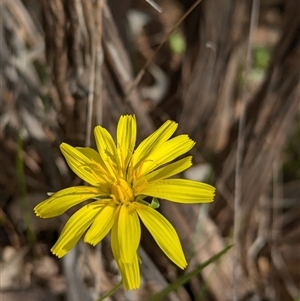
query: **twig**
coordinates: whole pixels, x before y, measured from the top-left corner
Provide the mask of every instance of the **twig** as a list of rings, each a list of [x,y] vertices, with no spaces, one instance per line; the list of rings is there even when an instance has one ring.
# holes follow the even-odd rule
[[[241,215],[242,207],[241,209],[242,181],[242,165],[244,149],[245,137],[244,133],[246,114],[246,109],[247,105],[245,95],[245,85],[242,94],[242,111],[239,117],[238,131],[237,146],[236,161],[235,172],[235,187],[234,210],[234,245],[233,270],[233,301],[238,301],[237,290],[238,268],[238,260],[241,248],[239,239],[240,235]],[[247,51],[246,65],[245,74],[245,79],[249,74],[252,67],[252,56],[251,56],[254,34],[257,28],[258,19],[260,3],[260,0],[253,0],[252,4],[250,26],[249,37]]]
[[[151,0],[144,0],[148,3],[156,10],[160,13],[162,12],[162,9],[155,1]]]
[[[100,0],[98,8],[99,13],[98,11],[99,18],[96,19],[97,40],[96,49],[96,79],[95,77],[96,88],[95,95],[97,96],[96,109],[96,120],[97,124],[102,124],[103,122],[103,74],[102,70],[103,66],[104,54],[103,56],[102,40],[103,30],[102,32],[103,22],[103,9],[104,5],[103,0]]]
[[[87,116],[86,129],[86,133],[85,146],[90,146],[91,142],[92,119],[92,115],[94,100],[95,80],[96,50],[96,38],[95,31],[91,31],[91,62],[90,71],[89,86],[89,90],[87,108]]]

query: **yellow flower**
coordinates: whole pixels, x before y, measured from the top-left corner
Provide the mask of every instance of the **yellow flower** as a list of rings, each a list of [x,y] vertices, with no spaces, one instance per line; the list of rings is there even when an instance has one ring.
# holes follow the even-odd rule
[[[58,240],[50,251],[59,257],[64,256],[78,241],[84,234],[84,241],[92,245],[97,245],[111,230],[111,245],[113,254],[121,273],[125,289],[135,289],[139,287],[140,283],[139,258],[137,253],[141,234],[140,220],[144,223],[161,249],[175,264],[184,269],[187,264],[177,233],[170,222],[144,200],[147,196],[164,199],[179,203],[204,203],[213,201],[215,188],[207,184],[189,180],[169,178],[187,169],[192,165],[191,156],[172,162],[178,157],[189,151],[196,144],[186,135],[180,135],[170,140],[178,125],[172,121],[167,121],[157,130],[147,138],[135,149],[137,126],[135,116],[121,116],[117,127],[116,142],[105,128],[97,126],[94,131],[98,152],[91,148],[73,147],[65,143],[61,144],[60,148],[70,167],[77,175],[92,186],[80,186],[67,188],[59,191],[35,207],[35,213],[42,218],[48,218],[60,215],[73,206],[89,199],[94,200],[84,206],[71,216],[64,227]]]

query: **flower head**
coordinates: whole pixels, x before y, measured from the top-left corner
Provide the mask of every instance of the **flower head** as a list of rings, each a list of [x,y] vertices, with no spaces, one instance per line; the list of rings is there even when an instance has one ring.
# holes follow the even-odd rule
[[[105,128],[97,126],[94,131],[98,152],[91,148],[72,147],[64,142],[59,146],[71,169],[82,179],[91,185],[66,188],[57,192],[34,208],[36,214],[44,219],[60,215],[73,206],[90,199],[94,200],[84,206],[71,216],[65,225],[59,238],[51,250],[58,257],[64,256],[79,240],[84,234],[84,241],[92,245],[97,245],[110,231],[112,252],[120,270],[125,288],[130,289],[138,288],[140,284],[139,259],[137,254],[141,233],[140,220],[144,223],[163,252],[178,266],[183,269],[187,264],[178,236],[174,228],[168,220],[145,201],[146,196],[158,198],[180,203],[204,203],[213,201],[215,188],[207,184],[183,179],[169,179],[173,176],[192,166],[191,156],[175,161],[173,160],[189,151],[196,144],[186,135],[180,135],[174,138],[170,138],[178,127],[174,121],[167,121],[157,130],[147,138],[135,149],[137,126],[135,116],[121,116],[117,127],[116,142]]]

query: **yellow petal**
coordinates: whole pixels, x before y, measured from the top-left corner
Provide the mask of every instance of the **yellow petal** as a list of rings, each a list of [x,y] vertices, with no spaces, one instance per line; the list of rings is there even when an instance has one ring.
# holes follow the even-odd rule
[[[84,206],[79,210],[71,216],[65,225],[60,235],[58,240],[55,244],[51,249],[52,253],[59,257],[63,256],[72,249],[93,221],[95,217],[103,207],[105,205],[96,203],[92,203]]]
[[[81,152],[75,148],[65,143],[60,144],[60,148],[68,164],[73,171],[75,173],[82,179],[93,186],[97,186],[102,182],[100,178],[95,177],[95,173],[92,172],[92,170],[97,169],[97,165],[96,165],[87,157]]]
[[[96,173],[99,178],[103,179],[103,181],[111,180],[112,179],[106,166],[103,160],[99,154],[98,152],[91,148],[87,147],[77,147],[75,148],[92,161],[92,163],[95,163],[97,167]]]
[[[117,157],[117,151],[115,143],[110,133],[104,128],[100,126],[96,126],[94,130],[94,134],[98,150],[111,176],[115,179],[117,178],[117,172],[118,164],[116,159]]]
[[[117,128],[117,145],[120,149],[122,158],[121,161],[124,165],[123,168],[126,169],[133,153],[136,141],[137,130],[137,126],[136,119],[134,115],[126,115],[120,117],[119,122]]]
[[[136,209],[140,218],[153,237],[159,246],[168,257],[178,266],[183,269],[187,266],[187,264],[182,248],[179,238],[176,231],[169,221],[162,215],[154,209],[148,206],[141,204],[136,205]]]
[[[128,290],[138,289],[140,286],[140,275],[139,262],[138,255],[136,254],[133,262],[129,264],[130,263],[124,263],[120,260],[116,261],[120,271],[121,277],[122,275],[123,284],[125,289]]]
[[[123,263],[133,263],[140,241],[141,233],[140,223],[135,209],[135,205],[130,204],[128,205],[122,205],[120,209],[118,227],[118,240],[120,248],[120,257]]]
[[[178,127],[178,124],[172,121],[168,120],[159,128],[148,137],[142,141],[135,151],[132,159],[134,166],[134,168],[137,168],[149,155],[153,150],[162,144],[170,138]]]
[[[75,148],[92,161],[94,161],[94,162],[102,165],[103,160],[102,159],[97,151],[92,148],[86,147],[75,147]]]
[[[95,246],[97,244],[106,236],[111,229],[113,225],[115,218],[117,207],[115,203],[114,202],[110,202],[101,210],[95,219],[92,225],[85,235],[84,241],[91,244]]]
[[[139,288],[140,284],[140,273],[138,257],[137,253],[136,251],[135,256],[132,263],[123,263],[121,259],[120,252],[120,247],[118,239],[118,235],[119,223],[117,219],[112,228],[111,235],[111,244],[113,255],[119,267],[123,282],[124,286],[126,290],[136,289]]]
[[[192,166],[192,156],[187,156],[189,157],[184,158],[173,163],[167,165],[150,173],[145,176],[145,179],[149,182],[168,178],[172,176],[180,173]],[[141,181],[145,180],[142,176]]]
[[[212,202],[215,195],[215,189],[213,186],[203,183],[189,180],[181,179],[169,179],[165,180],[160,180],[151,182],[142,189],[138,194],[150,196],[167,200],[180,203],[203,203]]]
[[[154,150],[146,159],[142,166],[142,170],[141,175],[146,174],[162,165],[170,162],[176,158],[189,151],[196,143],[187,136],[189,135],[181,135],[167,141]]]
[[[126,290],[138,289],[140,286],[140,272],[138,255],[136,253],[133,262],[129,264],[127,263],[123,263],[121,260],[117,261],[117,263],[120,269],[120,271],[123,271],[123,275],[125,275],[121,277],[127,280],[124,286]]]
[[[101,182],[101,191],[106,194],[104,195],[109,195],[111,190],[111,182],[115,181],[115,176],[110,174],[110,172],[107,168],[104,162],[100,156],[98,152],[91,148],[85,147],[87,148],[82,148],[76,147],[76,149],[88,158],[93,162],[95,167],[91,168],[91,172],[96,179],[100,182]]]
[[[85,186],[78,186],[76,187],[72,187],[61,190],[51,195],[51,197],[40,203],[34,208],[36,215],[43,218],[47,218],[54,217],[60,215],[70,208],[86,200],[99,196],[99,191],[97,188]]]

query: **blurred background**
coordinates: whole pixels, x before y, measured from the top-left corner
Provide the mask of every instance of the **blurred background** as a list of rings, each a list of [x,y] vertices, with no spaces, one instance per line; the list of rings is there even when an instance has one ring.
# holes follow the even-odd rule
[[[72,210],[61,217],[44,220],[34,216],[32,208],[47,197],[46,193],[82,183],[68,167],[59,150],[59,144],[64,141],[74,146],[95,146],[91,130],[97,123],[105,126],[113,134],[120,114],[137,114],[139,142],[169,118],[180,123],[178,132],[187,133],[198,143],[192,151],[194,166],[181,176],[210,183],[217,187],[216,201],[209,205],[180,205],[162,201],[160,210],[172,223],[179,233],[189,264],[185,272],[178,270],[159,249],[147,231],[143,231],[140,253],[141,260],[142,284],[138,291],[125,292],[121,289],[107,300],[145,300],[187,272],[191,271],[234,241],[234,248],[164,299],[169,301],[278,300],[299,300],[300,282],[300,117],[299,113],[300,35],[299,1],[291,0],[204,0],[192,9],[195,0],[156,0],[157,8],[142,0],[1,0],[0,50],[1,56],[0,183],[1,301],[69,301],[96,300],[119,282],[118,271],[112,257],[108,238],[95,248],[80,244],[62,260],[51,255],[50,250]],[[243,130],[238,138],[239,120]],[[193,11],[185,18],[181,18],[189,9]],[[241,148],[237,156],[238,139]]]

